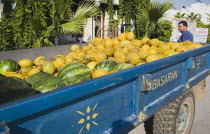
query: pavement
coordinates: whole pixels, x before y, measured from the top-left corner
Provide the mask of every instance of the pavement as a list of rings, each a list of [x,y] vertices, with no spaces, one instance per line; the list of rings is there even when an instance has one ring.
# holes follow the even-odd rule
[[[210,134],[210,77],[209,75],[206,79],[206,84],[205,97],[203,101],[197,101],[196,99],[195,106],[195,113],[193,125],[190,134]],[[142,124],[140,125],[128,133],[131,134],[146,134],[145,130],[144,129],[144,124]]]

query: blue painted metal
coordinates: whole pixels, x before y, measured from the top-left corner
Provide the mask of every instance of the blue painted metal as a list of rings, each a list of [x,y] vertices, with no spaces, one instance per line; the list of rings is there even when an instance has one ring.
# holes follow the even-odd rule
[[[66,134],[86,133],[90,134],[109,133],[120,133],[120,131],[126,132],[125,128],[129,128],[129,130],[135,127],[135,125],[140,123],[150,117],[162,107],[182,94],[186,90],[196,84],[203,79],[209,74],[210,64],[210,44],[201,48],[183,53],[131,68],[115,73],[80,83],[52,91],[45,93],[29,97],[21,100],[6,104],[0,106],[0,122],[5,122],[10,129],[10,134],[26,134],[30,133],[37,134],[55,134],[59,133]]]

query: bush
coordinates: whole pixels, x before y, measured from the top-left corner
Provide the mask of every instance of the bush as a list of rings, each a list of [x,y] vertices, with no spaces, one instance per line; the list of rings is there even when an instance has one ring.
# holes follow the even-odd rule
[[[155,33],[151,34],[151,38],[156,38],[162,41],[170,41],[170,37],[172,36],[172,22],[167,20],[162,20],[160,21],[159,21],[155,31]]]
[[[3,38],[0,38],[0,51],[5,50],[28,48],[36,47],[37,46],[33,46],[35,40],[33,36],[33,30],[31,26],[29,21],[30,19],[29,18],[33,16],[35,16],[38,14],[35,12],[33,12],[33,8],[39,8],[42,13],[41,17],[43,21],[43,23],[47,23],[47,19],[51,9],[50,8],[50,0],[42,0],[42,2],[39,1],[41,0],[27,0],[27,2],[24,1],[26,0],[16,0],[16,6],[14,10],[10,12],[11,13],[2,17],[0,23],[1,27],[0,36]]]

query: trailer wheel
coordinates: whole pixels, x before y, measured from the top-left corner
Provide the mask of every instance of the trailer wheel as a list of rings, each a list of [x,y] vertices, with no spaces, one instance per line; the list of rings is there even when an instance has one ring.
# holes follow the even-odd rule
[[[188,91],[163,108],[154,115],[153,126],[153,134],[189,134],[192,126],[195,112],[195,102],[193,93],[189,91]]]

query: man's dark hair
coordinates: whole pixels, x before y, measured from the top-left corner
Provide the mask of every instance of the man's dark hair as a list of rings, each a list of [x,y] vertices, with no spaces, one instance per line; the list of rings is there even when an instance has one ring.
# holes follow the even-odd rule
[[[183,26],[188,26],[187,22],[185,21],[181,21],[177,24],[183,24]]]

